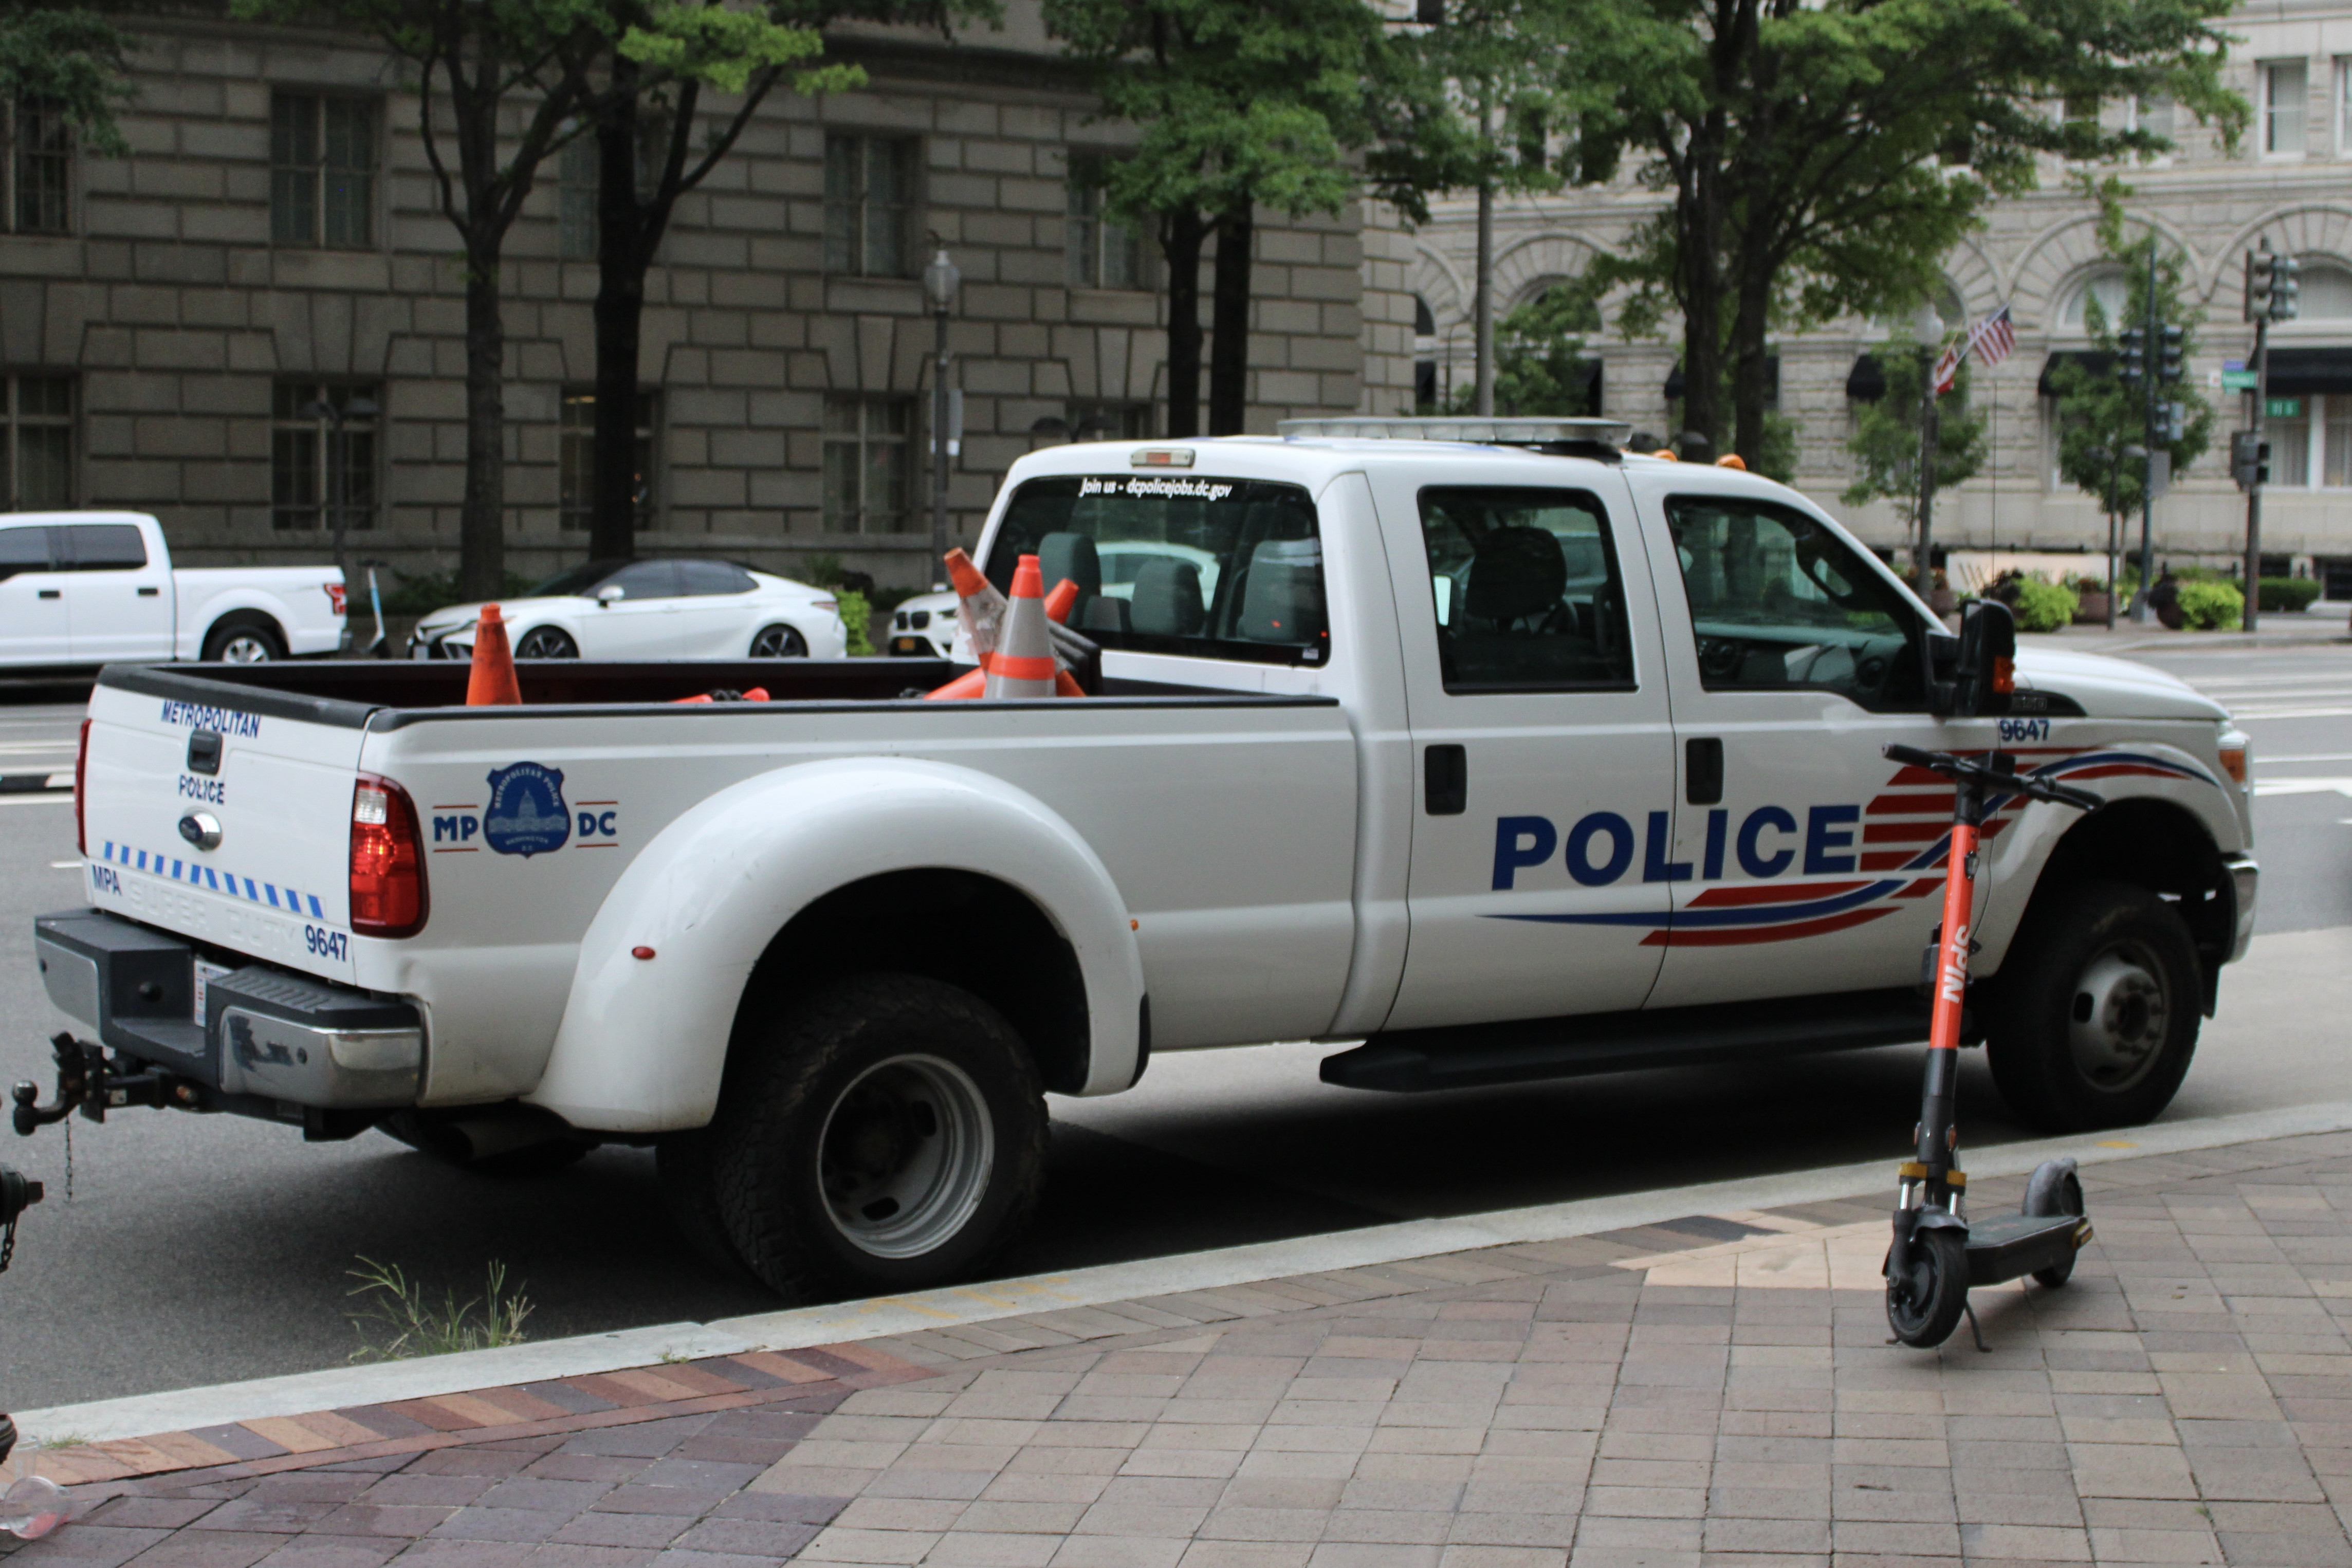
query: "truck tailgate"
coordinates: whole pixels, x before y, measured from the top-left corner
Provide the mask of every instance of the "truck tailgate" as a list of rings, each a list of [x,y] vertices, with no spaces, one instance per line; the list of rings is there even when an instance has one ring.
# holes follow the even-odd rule
[[[93,693],[84,783],[84,822],[91,901],[96,906],[206,944],[331,978],[352,980],[353,961],[348,920],[348,825],[366,709],[178,676],[132,671],[123,684],[100,685]],[[208,850],[198,841],[214,823],[219,837]]]

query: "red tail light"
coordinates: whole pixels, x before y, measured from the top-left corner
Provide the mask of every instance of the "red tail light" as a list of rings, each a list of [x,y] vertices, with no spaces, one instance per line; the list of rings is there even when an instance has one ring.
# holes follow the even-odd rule
[[[331,614],[338,617],[345,616],[347,612],[347,585],[337,582],[324,585],[326,593],[330,599]]]
[[[362,774],[356,779],[352,813],[349,873],[349,898],[352,927],[356,933],[383,937],[405,937],[422,929],[427,916],[427,894],[418,816],[410,799],[402,788],[387,779]]]
[[[86,773],[89,739],[91,722],[87,716],[80,724],[74,773],[73,795],[78,853],[87,857],[86,811]]]

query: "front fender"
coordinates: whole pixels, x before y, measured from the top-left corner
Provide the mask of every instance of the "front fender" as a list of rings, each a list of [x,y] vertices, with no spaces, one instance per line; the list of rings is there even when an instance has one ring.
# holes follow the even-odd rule
[[[613,887],[584,936],[563,1018],[541,1083],[526,1099],[591,1130],[652,1134],[702,1126],[713,1116],[735,1015],[748,978],[778,932],[801,910],[833,890],[884,873],[940,867],[990,876],[1028,895],[1074,948],[1089,1008],[1087,1092],[1124,1086],[1134,1075],[1144,975],[1123,898],[1097,854],[1064,819],[1026,792],[972,769],[902,758],[813,761],[746,780],[714,794],[657,833]]]

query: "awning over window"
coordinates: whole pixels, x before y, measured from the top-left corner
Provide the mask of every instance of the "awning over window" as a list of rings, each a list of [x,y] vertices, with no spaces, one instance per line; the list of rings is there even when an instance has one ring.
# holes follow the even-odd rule
[[[2268,351],[2267,392],[2272,394],[2352,393],[2352,347],[2272,348]]]
[[[2094,376],[2104,376],[2111,372],[2114,356],[2106,351],[2066,350],[2053,351],[2047,357],[2038,382],[2039,394],[2044,396],[2057,396],[2059,390],[2053,382],[2053,374],[2061,364],[2073,363],[2079,364]]]
[[[1887,389],[1884,368],[1877,354],[1866,352],[1858,355],[1850,371],[1844,386],[1848,401],[1874,402],[1884,398]]]

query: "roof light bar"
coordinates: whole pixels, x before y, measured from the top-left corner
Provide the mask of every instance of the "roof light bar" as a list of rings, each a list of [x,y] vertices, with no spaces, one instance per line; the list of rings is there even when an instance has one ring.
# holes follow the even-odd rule
[[[1568,443],[1622,447],[1633,433],[1629,422],[1598,418],[1541,417],[1352,417],[1295,419],[1277,422],[1277,435],[1286,439],[1326,437],[1460,442],[1509,445],[1538,445]]]

